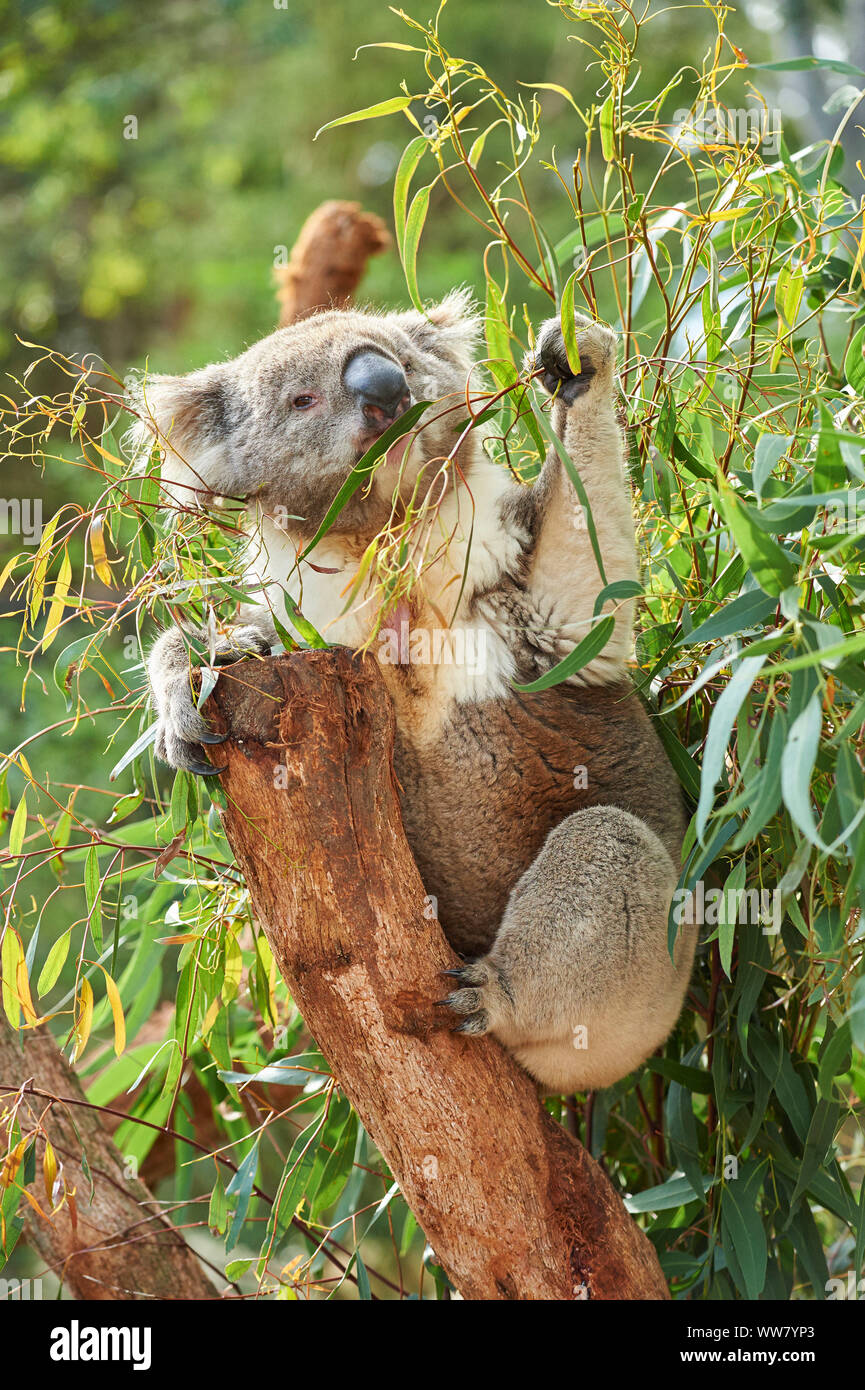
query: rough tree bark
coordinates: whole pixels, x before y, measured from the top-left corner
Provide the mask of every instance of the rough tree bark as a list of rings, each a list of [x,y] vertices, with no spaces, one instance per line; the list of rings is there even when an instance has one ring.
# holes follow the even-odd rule
[[[436,920],[428,919],[423,887],[403,831],[392,763],[395,718],[377,666],[340,648],[235,664],[224,670],[207,710],[230,740],[217,750],[227,802],[225,827],[274,955],[308,1026],[391,1169],[443,1267],[464,1298],[487,1300],[661,1299],[669,1295],[654,1251],[593,1159],[542,1107],[533,1084],[495,1040],[458,1037],[433,1002],[443,991],[439,972],[457,963]]]
[[[43,1137],[37,1140],[37,1172],[41,1172],[45,1136],[49,1139],[68,1184],[75,1189],[74,1209],[67,1203],[48,1223],[32,1212],[28,1221],[27,1239],[77,1299],[103,1301],[149,1299],[210,1300],[218,1293],[182,1236],[161,1213],[158,1203],[140,1180],[126,1175],[121,1154],[113,1143],[98,1112],[76,1105],[53,1104],[42,1095],[28,1093],[22,1097],[16,1112],[22,1135],[39,1127]],[[29,1080],[36,1091],[83,1102],[82,1086],[47,1029],[16,1033],[0,1019],[0,1084],[22,1086]],[[0,1141],[5,1154],[16,1095],[5,1090],[0,1096]],[[85,1152],[90,1176],[82,1169],[80,1154]]]
[[[275,269],[274,275],[278,286],[277,297],[281,304],[279,326],[285,326],[320,309],[347,307],[364,273],[369,258],[381,252],[391,241],[383,221],[374,214],[364,212],[358,203],[331,201],[317,207],[304,224],[292,250],[288,264]]]

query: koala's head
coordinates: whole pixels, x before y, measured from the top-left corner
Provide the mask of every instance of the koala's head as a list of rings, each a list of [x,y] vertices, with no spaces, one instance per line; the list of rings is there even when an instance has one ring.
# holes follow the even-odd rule
[[[364,529],[365,515],[395,489],[410,491],[422,467],[448,456],[467,413],[461,403],[481,322],[464,292],[455,292],[425,314],[413,311],[385,315],[341,310],[324,312],[272,333],[236,358],[181,376],[149,376],[142,382],[136,406],[146,426],[159,436],[164,448],[163,479],[180,505],[202,504],[216,496],[255,500],[266,510],[304,519],[295,525],[301,534],[314,531],[350,470],[382,432],[417,399],[443,403],[428,410],[409,453],[395,445],[376,477],[375,495],[363,501],[361,489],[337,522],[337,530]]]

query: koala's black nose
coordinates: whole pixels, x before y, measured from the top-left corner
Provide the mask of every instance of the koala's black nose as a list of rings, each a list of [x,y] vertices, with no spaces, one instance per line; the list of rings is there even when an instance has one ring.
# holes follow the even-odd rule
[[[345,386],[358,397],[366,417],[376,423],[382,424],[385,416],[389,424],[407,408],[410,401],[410,392],[406,378],[401,367],[390,359],[372,350],[366,350],[353,356],[344,370],[343,379]]]

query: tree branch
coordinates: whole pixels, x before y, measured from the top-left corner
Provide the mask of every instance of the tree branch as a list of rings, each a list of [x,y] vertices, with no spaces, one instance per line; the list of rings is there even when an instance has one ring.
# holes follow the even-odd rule
[[[374,214],[363,212],[359,204],[341,201],[328,201],[317,207],[304,224],[293,247],[288,264],[275,267],[274,276],[277,283],[277,298],[281,304],[280,327],[285,326],[321,309],[347,307],[365,271],[368,259],[384,250],[391,240],[383,221]]]
[[[22,1135],[38,1128],[37,1173],[41,1164],[46,1136],[62,1164],[67,1186],[75,1189],[74,1202],[67,1200],[48,1222],[28,1209],[28,1239],[78,1300],[182,1299],[209,1300],[219,1296],[194,1253],[168,1219],[143,1182],[125,1172],[123,1160],[97,1110],[76,1105],[75,1117],[62,1100],[49,1101],[25,1092],[16,1113]],[[0,1081],[23,1088],[28,1079],[42,1092],[83,1102],[85,1097],[77,1077],[47,1029],[14,1031],[0,1018]],[[0,1096],[0,1135],[5,1147],[13,1119],[14,1093]],[[44,1211],[47,1200],[43,1194],[39,1200]],[[79,1158],[86,1155],[87,1172]]]
[[[218,753],[228,805],[223,820],[258,917],[295,1001],[370,1135],[383,1154],[444,1269],[464,1298],[493,1300],[666,1298],[668,1293],[655,1253],[594,1159],[542,1108],[533,1083],[494,1039],[457,1037],[433,1002],[444,992],[439,973],[457,963],[437,922],[426,915],[424,889],[404,835],[392,762],[395,717],[376,663],[338,648],[235,664],[225,669],[206,708],[228,740]]]

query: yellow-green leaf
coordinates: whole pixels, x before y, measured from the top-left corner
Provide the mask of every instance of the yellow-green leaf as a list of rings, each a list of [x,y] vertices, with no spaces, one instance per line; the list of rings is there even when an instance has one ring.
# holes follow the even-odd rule
[[[20,1022],[21,1004],[18,991],[18,963],[24,963],[24,952],[19,936],[13,928],[7,925],[0,950],[0,973],[2,973],[2,998],[4,1011],[11,1026],[17,1030]]]
[[[392,98],[374,105],[345,115],[325,124],[317,130],[314,139],[325,131],[336,127],[393,114],[406,109],[415,98],[408,95],[396,98]]]
[[[562,331],[569,365],[573,374],[578,375],[581,370],[581,365],[576,333],[574,299],[576,285],[581,271],[575,270],[568,279],[562,291],[560,317]]]
[[[602,154],[608,163],[613,160],[615,153],[615,142],[613,125],[614,115],[614,99],[611,92],[602,105],[599,116],[599,126]]]
[[[75,1027],[75,1044],[73,1052],[73,1061],[78,1060],[83,1053],[90,1035],[93,1020],[94,1006],[94,992],[88,979],[84,978],[81,983]]]
[[[59,518],[59,512],[47,524],[43,531],[35,558],[30,583],[29,614],[31,625],[35,620],[41,607],[43,599],[45,578],[51,554],[51,546],[54,534]]]
[[[21,853],[26,830],[27,810],[27,797],[25,789],[13,818],[10,830],[9,853],[11,857],[15,857]]]
[[[67,548],[64,553],[49,609],[42,641],[42,651],[47,651],[53,641],[60,626],[71,581],[72,568],[69,553]]]
[[[53,987],[65,963],[68,954],[71,938],[71,927],[52,944],[37,981],[37,992],[40,998],[45,996]]]
[[[97,951],[102,950],[102,921],[101,888],[97,845],[91,843],[85,863],[84,883],[88,910],[88,919],[91,935]]]
[[[125,1048],[126,1042],[126,1032],[125,1021],[122,1003],[117,985],[111,975],[105,972],[107,995],[112,1012],[114,1027],[114,1049],[117,1056],[121,1055]]]

